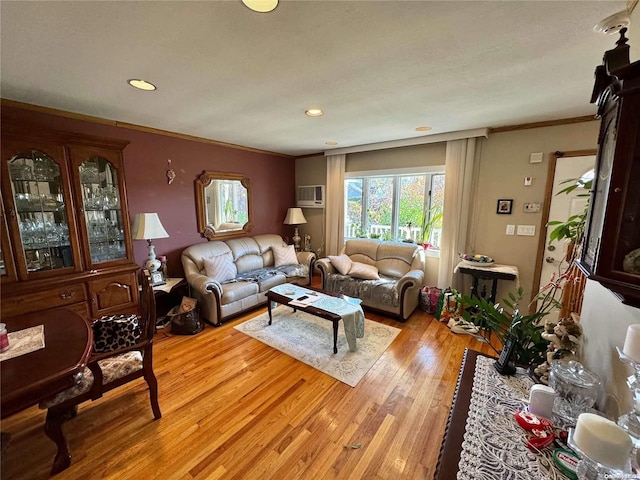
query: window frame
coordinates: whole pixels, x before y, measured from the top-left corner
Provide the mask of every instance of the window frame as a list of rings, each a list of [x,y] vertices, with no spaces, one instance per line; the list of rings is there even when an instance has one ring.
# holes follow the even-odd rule
[[[393,185],[392,198],[392,204],[391,227],[392,231],[398,231],[400,227],[398,223],[399,215],[399,209],[401,190],[401,178],[405,177],[425,175],[425,186],[423,212],[429,210],[433,204],[433,197],[432,193],[433,185],[433,177],[437,175],[445,175],[445,169],[444,165],[415,168],[407,168],[384,170],[361,171],[345,172],[344,181],[344,201],[343,212],[346,226],[348,215],[348,193],[346,187],[347,181],[357,179],[362,181],[362,206],[360,214],[361,218],[360,223],[362,231],[368,232],[370,227],[370,220],[368,215],[369,193],[369,180],[374,177],[391,177]],[[347,230],[345,227],[345,240],[355,238],[356,237],[346,236]],[[435,250],[439,250],[439,247],[431,247]],[[402,239],[394,238],[396,242]]]

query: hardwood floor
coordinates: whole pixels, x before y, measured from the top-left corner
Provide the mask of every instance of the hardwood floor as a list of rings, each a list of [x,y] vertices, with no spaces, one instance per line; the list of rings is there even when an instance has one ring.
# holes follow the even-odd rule
[[[154,369],[158,378],[163,418],[154,422],[145,383],[143,379],[111,392],[102,399],[81,405],[78,415],[63,426],[73,455],[71,467],[54,478],[59,479],[130,479],[432,479],[440,445],[465,347],[489,353],[485,345],[468,336],[452,334],[444,324],[417,310],[405,324],[367,312],[367,318],[403,329],[400,335],[354,389],[235,330],[232,326],[267,310],[263,307],[217,328],[208,327],[196,336],[171,336],[158,332],[154,349]],[[11,433],[11,438],[2,456],[1,479],[48,479],[56,448],[43,432],[45,412],[34,407],[2,421],[1,431]]]

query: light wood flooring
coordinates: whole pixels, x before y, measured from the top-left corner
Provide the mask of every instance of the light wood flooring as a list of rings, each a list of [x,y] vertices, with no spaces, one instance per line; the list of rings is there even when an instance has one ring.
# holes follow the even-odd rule
[[[403,329],[394,342],[354,389],[235,330],[232,326],[267,310],[263,307],[217,328],[209,327],[196,336],[169,336],[159,331],[154,348],[154,369],[158,378],[162,419],[153,422],[145,381],[137,381],[107,394],[103,399],[81,405],[78,415],[64,425],[73,457],[71,467],[54,478],[59,479],[295,479],[432,479],[465,346],[488,353],[487,347],[467,335],[451,334],[446,325],[417,310],[405,324],[367,312],[367,318]],[[45,412],[33,407],[3,421],[0,430],[11,433],[10,443],[2,455],[1,479],[47,479],[56,448],[43,432]]]

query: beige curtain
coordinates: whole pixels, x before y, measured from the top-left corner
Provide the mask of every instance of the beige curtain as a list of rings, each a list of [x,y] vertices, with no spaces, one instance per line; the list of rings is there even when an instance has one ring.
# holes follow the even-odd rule
[[[479,148],[476,152],[476,138],[448,141],[446,147],[444,210],[438,278],[438,287],[445,288],[450,286],[460,290],[462,286],[459,279],[460,273],[454,276],[453,271],[460,260],[458,254],[468,252],[467,242],[472,216],[472,199],[474,198],[476,181],[474,176],[479,155]]]
[[[325,255],[337,255],[343,246],[344,240],[344,179],[346,155],[343,154],[339,155],[330,155],[326,157],[327,163],[326,198],[325,206],[326,212],[325,219],[326,231],[325,247]]]

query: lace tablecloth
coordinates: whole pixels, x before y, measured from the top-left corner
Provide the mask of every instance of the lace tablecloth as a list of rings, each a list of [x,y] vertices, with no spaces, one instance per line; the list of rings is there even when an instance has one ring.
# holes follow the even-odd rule
[[[44,325],[36,326],[13,332],[8,333],[9,343],[9,348],[7,351],[0,353],[0,362],[41,349],[45,347],[44,334]]]
[[[554,465],[552,459],[552,448],[546,448],[543,453],[534,453],[525,446],[527,438],[524,430],[515,421],[514,412],[525,407],[530,388],[533,384],[525,370],[519,368],[514,376],[501,376],[493,366],[495,359],[479,356],[476,362],[471,401],[469,409],[457,476],[458,480],[507,480],[567,479]]]

